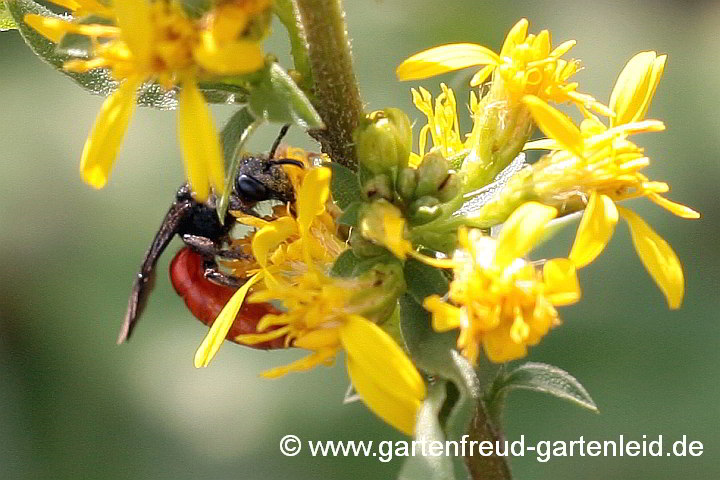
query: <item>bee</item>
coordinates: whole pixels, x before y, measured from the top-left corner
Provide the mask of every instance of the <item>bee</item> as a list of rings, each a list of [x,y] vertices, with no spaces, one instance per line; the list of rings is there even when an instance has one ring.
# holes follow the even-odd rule
[[[215,256],[231,259],[250,259],[249,254],[236,250],[224,250],[223,246],[229,238],[229,233],[235,222],[235,218],[229,212],[221,223],[216,212],[217,198],[212,195],[204,204],[194,200],[189,184],[185,184],[180,187],[151,244],[144,256],[143,261],[133,283],[123,324],[117,339],[118,344],[125,342],[131,334],[146,305],[154,284],[156,263],[174,237],[178,235],[186,245],[173,258],[170,268],[171,283],[193,315],[207,325],[211,325],[225,304],[244,281],[220,272],[215,263]],[[304,164],[297,160],[284,158],[276,159],[275,154],[282,139],[290,126],[286,124],[281,130],[268,155],[244,156],[233,181],[233,189],[230,195],[229,210],[238,210],[256,216],[253,207],[261,201],[272,200],[293,204],[295,197],[293,186],[283,166],[288,165],[304,168]],[[241,333],[255,332],[255,326],[265,313],[277,312],[270,304],[247,304],[241,309],[229,334],[229,340]],[[281,348],[285,339],[280,339],[252,347],[258,348]]]

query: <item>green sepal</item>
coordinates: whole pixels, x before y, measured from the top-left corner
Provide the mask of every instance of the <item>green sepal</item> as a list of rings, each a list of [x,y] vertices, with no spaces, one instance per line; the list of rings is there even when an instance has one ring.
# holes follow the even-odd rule
[[[351,203],[345,208],[340,216],[336,221],[337,224],[349,226],[356,226],[358,221],[359,215],[360,210],[363,205],[360,201]]]
[[[254,117],[247,108],[242,108],[233,115],[226,124],[221,133],[221,140],[223,151],[223,156],[226,167],[224,190],[223,195],[217,200],[216,209],[221,224],[223,224],[229,207],[229,199],[233,189],[233,185],[237,170],[242,159],[242,150],[249,137],[257,128],[263,122]]]
[[[527,362],[510,371],[503,369],[499,371],[491,386],[485,395],[485,399],[491,416],[498,425],[501,416],[505,399],[509,392],[516,389],[524,389],[549,394],[576,404],[598,414],[598,408],[589,394],[579,381],[567,372],[557,367],[543,363]]]
[[[251,110],[256,117],[273,122],[298,125],[307,129],[314,129],[323,128],[324,124],[308,98],[282,67],[273,61],[261,71],[259,83],[255,84],[249,96],[248,103]]]
[[[323,165],[332,169],[331,190],[334,202],[343,210],[349,207],[353,202],[361,202],[363,197],[358,175],[351,170],[336,162],[325,162]]]
[[[0,31],[14,30],[18,28],[17,24],[13,18],[6,5],[4,1],[0,0]]]

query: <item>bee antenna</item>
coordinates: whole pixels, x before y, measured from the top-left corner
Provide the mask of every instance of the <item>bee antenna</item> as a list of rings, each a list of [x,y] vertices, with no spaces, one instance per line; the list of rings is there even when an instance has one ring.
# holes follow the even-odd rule
[[[279,146],[281,141],[286,135],[291,125],[286,123],[281,129],[278,136],[274,142],[269,153],[269,157],[270,159],[274,158],[276,151]]]

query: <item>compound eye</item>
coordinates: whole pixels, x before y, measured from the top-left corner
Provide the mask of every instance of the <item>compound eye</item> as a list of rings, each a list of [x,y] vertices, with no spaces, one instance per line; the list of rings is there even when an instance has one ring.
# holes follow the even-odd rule
[[[242,200],[256,202],[267,200],[269,192],[267,187],[255,178],[245,174],[243,174],[237,177],[235,184],[238,195],[240,196]]]

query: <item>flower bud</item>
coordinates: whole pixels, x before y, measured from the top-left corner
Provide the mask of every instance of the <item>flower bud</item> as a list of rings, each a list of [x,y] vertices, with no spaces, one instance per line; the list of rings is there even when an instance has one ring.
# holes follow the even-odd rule
[[[378,245],[382,245],[395,255],[396,257],[404,259],[409,251],[412,249],[412,245],[406,237],[407,231],[407,223],[401,211],[394,205],[384,200],[378,200],[369,205],[359,219],[359,230],[362,236]]]
[[[418,225],[426,223],[438,217],[442,213],[439,207],[441,203],[439,199],[433,196],[426,195],[412,202],[409,207],[409,220],[414,225]]]
[[[409,167],[405,167],[398,172],[396,183],[396,190],[400,197],[407,202],[411,201],[414,196],[415,190],[417,186],[417,170]]]
[[[374,266],[367,272],[356,278],[367,287],[359,289],[357,293],[351,297],[349,304],[355,312],[376,323],[381,323],[391,316],[397,305],[397,300],[407,289],[401,264],[397,262],[381,263]]]
[[[414,193],[414,198],[419,198],[428,195],[435,196],[440,188],[448,179],[451,173],[449,162],[438,152],[433,152],[426,154],[417,170],[417,186]]]
[[[394,195],[391,180],[389,176],[385,174],[378,174],[366,182],[363,187],[363,193],[368,200],[374,200],[383,198],[389,201],[392,201]]]
[[[411,149],[412,137],[411,125],[407,116],[400,109],[390,108],[385,110],[372,112],[365,117],[353,133],[353,139],[355,143],[357,156],[361,165],[371,172],[377,174],[389,171],[394,168],[407,166]]]

